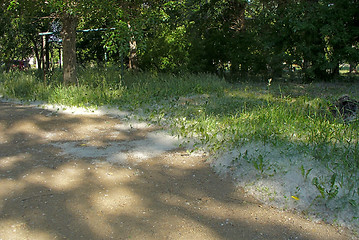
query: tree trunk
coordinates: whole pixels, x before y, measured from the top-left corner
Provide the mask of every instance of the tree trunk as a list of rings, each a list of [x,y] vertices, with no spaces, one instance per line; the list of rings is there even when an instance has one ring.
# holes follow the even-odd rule
[[[130,70],[136,70],[137,68],[137,43],[135,39],[135,36],[132,35],[129,42],[130,51],[129,54],[129,62],[128,66]],[[131,23],[128,23],[128,27],[130,30],[130,32],[133,32],[133,30],[130,24]]]
[[[41,70],[41,56],[40,51],[37,45],[36,39],[32,38],[30,40],[33,44],[33,52],[35,56],[36,60],[38,64],[38,70]]]
[[[340,70],[339,61],[337,61],[337,63],[334,68],[333,68],[331,72],[331,76],[334,78],[338,77],[340,74]]]
[[[49,41],[49,37],[47,34],[45,44],[45,62],[46,60],[45,66],[46,72],[49,72],[50,66],[50,54]]]
[[[77,83],[76,68],[76,36],[77,18],[72,15],[66,14],[62,16],[62,30],[61,32],[63,48],[63,79],[64,85],[75,84]]]
[[[137,68],[137,44],[135,39],[134,41],[134,37],[132,37],[129,43],[130,47],[129,60],[129,69],[134,70],[138,69]]]
[[[47,74],[46,61],[46,46],[47,38],[44,34],[44,36],[42,36],[42,64],[43,78],[44,84],[46,87],[47,83],[46,74]]]
[[[356,65],[358,65],[354,63],[350,63],[349,72],[350,73],[356,73]]]

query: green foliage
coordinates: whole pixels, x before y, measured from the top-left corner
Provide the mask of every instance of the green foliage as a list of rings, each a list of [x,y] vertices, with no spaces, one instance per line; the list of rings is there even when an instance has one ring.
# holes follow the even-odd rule
[[[189,54],[188,50],[189,44],[188,40],[186,38],[186,30],[184,26],[179,26],[174,29],[165,29],[155,33],[160,35],[155,38],[149,39],[146,44],[147,51],[145,51],[141,57],[141,64],[142,68],[154,71],[163,72],[170,72],[175,73],[188,71],[188,62]],[[163,28],[167,28],[164,25]]]
[[[313,169],[314,168],[311,168],[307,170],[305,169],[303,165],[301,165],[301,169],[300,167],[301,173],[302,175],[305,180],[305,182],[308,178],[308,176]]]
[[[332,80],[339,76],[339,64],[348,63],[355,67],[359,63],[358,38],[359,29],[357,22],[358,10],[356,1],[322,0],[312,2],[298,0],[280,1],[225,1],[221,0],[207,1],[153,1],[149,3],[138,1],[112,1],[84,0],[73,2],[53,0],[44,4],[40,1],[7,1],[1,11],[0,24],[0,60],[4,61],[19,58],[27,58],[33,49],[37,58],[41,56],[41,39],[37,33],[50,30],[50,16],[60,18],[67,14],[76,17],[79,21],[78,28],[116,28],[110,31],[85,33],[78,33],[78,57],[80,64],[95,63],[100,66],[108,62],[124,66],[130,62],[135,62],[136,68],[155,73],[159,72],[176,73],[188,71],[194,73],[210,72],[236,82],[248,76],[261,76],[264,81],[270,78],[290,77],[294,78],[298,77],[307,81],[320,80]]]
[[[338,185],[334,183],[336,183],[337,174],[335,172],[331,177],[329,183],[324,182],[326,181],[320,181],[317,176],[313,178],[312,183],[318,190],[320,193],[320,195],[318,195],[322,198],[326,198],[328,200],[330,200],[336,197],[338,193],[339,189]]]

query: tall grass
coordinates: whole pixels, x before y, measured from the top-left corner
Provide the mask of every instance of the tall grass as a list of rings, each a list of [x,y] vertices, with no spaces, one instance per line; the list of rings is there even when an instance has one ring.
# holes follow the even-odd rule
[[[72,106],[92,106],[109,105],[124,109],[143,112],[145,119],[167,127],[175,134],[195,140],[195,146],[203,147],[212,154],[231,150],[252,142],[257,142],[279,148],[289,146],[299,152],[312,156],[313,160],[331,172],[330,176],[311,176],[315,171],[297,167],[305,178],[311,177],[312,183],[318,190],[318,197],[330,202],[338,196],[339,188],[348,196],[345,200],[350,206],[359,209],[359,120],[354,121],[349,124],[331,114],[329,107],[334,100],[344,94],[348,94],[354,98],[359,99],[359,83],[353,82],[323,83],[307,84],[284,82],[245,82],[230,84],[215,76],[207,74],[194,75],[190,74],[179,75],[139,73],[128,73],[122,78],[116,69],[88,69],[79,70],[79,86],[64,87],[61,83],[61,72],[54,73],[46,86],[31,72],[0,74],[0,91],[5,97],[26,100],[38,100]],[[264,157],[260,155],[251,160],[261,176],[265,176]],[[273,170],[279,174],[280,169]]]
[[[117,105],[135,108],[144,104],[148,104],[166,99],[193,94],[201,94],[216,91],[222,92],[224,81],[219,81],[215,76],[209,75],[194,75],[186,74],[181,76],[140,73],[136,74],[132,73],[127,73],[122,79],[118,70],[114,68],[104,69],[99,69],[87,68],[89,69],[79,69],[78,86],[66,87],[62,85],[61,78],[61,72],[56,72],[52,73],[46,86],[43,84],[42,80],[36,77],[36,73],[32,72],[16,72],[4,73],[0,75],[1,91],[4,96],[11,98],[17,98],[25,100],[41,100],[53,103],[65,103],[69,105],[78,106],[89,105],[93,106],[104,105]]]

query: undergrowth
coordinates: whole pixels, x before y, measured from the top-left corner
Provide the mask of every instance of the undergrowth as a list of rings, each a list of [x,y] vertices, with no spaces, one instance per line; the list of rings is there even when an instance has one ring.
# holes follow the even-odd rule
[[[109,105],[128,110],[140,111],[144,119],[167,127],[175,134],[194,141],[195,147],[203,148],[212,155],[241,148],[252,142],[259,143],[263,146],[271,146],[278,149],[289,146],[299,153],[307,156],[327,170],[327,175],[320,175],[320,171],[316,171],[302,164],[297,167],[303,177],[303,181],[308,182],[317,189],[316,202],[319,198],[325,204],[340,198],[343,208],[351,208],[358,212],[359,204],[359,120],[346,124],[342,119],[334,117],[329,110],[330,104],[344,93],[359,100],[359,83],[352,82],[303,84],[283,81],[255,82],[240,82],[232,85],[215,76],[207,74],[187,74],[179,75],[139,73],[127,73],[122,79],[117,69],[88,69],[79,71],[78,86],[66,87],[62,85],[60,72],[54,72],[46,85],[31,72],[22,72],[4,73],[0,75],[0,92],[5,97],[31,101],[38,100],[65,105],[93,107],[104,105]],[[270,177],[283,171],[264,154],[250,155],[241,153],[231,163],[230,168],[240,167],[243,160],[251,164],[258,172],[259,177]],[[298,187],[293,194],[299,194]],[[297,195],[292,199],[300,199]]]

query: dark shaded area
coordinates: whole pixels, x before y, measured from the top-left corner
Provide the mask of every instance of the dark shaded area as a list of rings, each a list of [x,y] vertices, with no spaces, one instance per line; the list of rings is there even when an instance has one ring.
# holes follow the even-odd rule
[[[348,122],[355,119],[357,116],[359,106],[359,102],[354,99],[353,99],[346,95],[345,95],[341,97],[331,106],[331,111],[333,115],[337,117],[341,117],[345,122]]]

